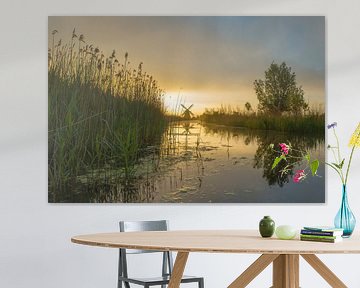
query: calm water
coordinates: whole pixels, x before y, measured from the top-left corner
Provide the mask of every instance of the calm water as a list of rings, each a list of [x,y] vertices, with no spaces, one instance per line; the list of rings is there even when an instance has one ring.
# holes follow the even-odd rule
[[[319,177],[309,177],[302,183],[292,183],[292,171],[287,175],[282,175],[277,171],[272,170],[271,166],[276,155],[268,146],[272,143],[291,142],[295,149],[307,149],[311,151],[312,158],[318,158],[323,164],[324,158],[324,138],[303,137],[266,131],[253,131],[245,129],[202,124],[197,122],[173,123],[164,136],[160,147],[148,147],[149,155],[141,159],[133,179],[127,180],[122,179],[118,171],[92,171],[91,175],[95,176],[93,183],[89,185],[89,175],[80,178],[71,196],[67,195],[63,202],[138,202],[214,203],[325,203],[325,192],[324,165],[321,164],[318,171]],[[294,171],[301,167],[293,167]]]

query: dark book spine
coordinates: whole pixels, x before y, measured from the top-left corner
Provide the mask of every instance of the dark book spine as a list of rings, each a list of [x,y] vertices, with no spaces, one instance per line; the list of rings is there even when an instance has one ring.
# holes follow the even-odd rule
[[[335,243],[335,239],[318,238],[317,238],[301,237],[301,239],[300,237],[301,241],[309,241],[320,242]]]
[[[322,231],[306,230],[302,229],[301,232],[301,234],[308,235],[326,236],[334,236],[334,232],[328,231]]]

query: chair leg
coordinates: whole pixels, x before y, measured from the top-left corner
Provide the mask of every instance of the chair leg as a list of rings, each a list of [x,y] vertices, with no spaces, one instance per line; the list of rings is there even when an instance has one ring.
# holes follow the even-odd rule
[[[200,279],[198,283],[198,287],[200,288],[204,288],[204,279]]]
[[[126,288],[130,288],[130,284],[127,282],[123,281],[119,280],[118,283],[118,288],[122,288],[122,283],[124,282],[124,287]]]

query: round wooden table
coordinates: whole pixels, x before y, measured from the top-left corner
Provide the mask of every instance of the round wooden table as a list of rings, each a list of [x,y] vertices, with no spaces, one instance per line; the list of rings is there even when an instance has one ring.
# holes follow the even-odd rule
[[[227,288],[238,288],[245,287],[270,264],[273,263],[273,288],[299,288],[299,254],[333,287],[339,288],[348,287],[314,254],[333,254],[360,253],[360,237],[357,235],[338,243],[327,243],[302,241],[298,239],[288,240],[282,240],[274,238],[262,238],[256,230],[217,230],[211,231],[202,230],[192,231],[129,232],[103,233],[76,236],[71,239],[72,242],[79,244],[104,247],[147,250],[168,251],[174,251],[178,252],[168,288],[178,288],[183,274],[188,256],[190,252],[225,253],[263,254],[253,263],[236,279]]]

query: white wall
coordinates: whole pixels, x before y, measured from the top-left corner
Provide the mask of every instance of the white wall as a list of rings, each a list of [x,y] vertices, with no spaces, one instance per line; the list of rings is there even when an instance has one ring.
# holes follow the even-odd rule
[[[183,0],[175,1],[164,0],[140,1],[106,0],[94,2],[89,0],[34,1],[3,0],[0,7],[0,189],[0,287],[18,288],[59,287],[116,287],[116,250],[78,246],[70,243],[70,236],[77,234],[117,230],[117,220],[122,219],[155,219],[166,218],[171,221],[172,229],[218,229],[257,228],[258,220],[264,215],[271,214],[278,224],[289,223],[299,227],[305,223],[331,223],[340,202],[340,183],[333,173],[329,170],[327,201],[325,205],[125,205],[52,205],[47,203],[47,15],[325,15],[327,24],[327,100],[328,121],[338,121],[339,131],[344,147],[359,118],[360,49],[359,18],[360,2],[355,0],[262,1],[258,0],[244,1],[240,0],[206,1]],[[186,272],[205,276],[207,288],[226,287],[256,256],[250,255],[192,254]],[[341,255],[337,256],[320,256],[351,287],[360,287],[360,278],[357,274],[360,255]],[[350,201],[355,214],[360,220],[360,151],[357,151],[349,185]],[[301,266],[301,287],[329,287],[302,261]],[[270,272],[268,268],[250,287],[270,287]],[[147,263],[134,262],[141,268]]]

